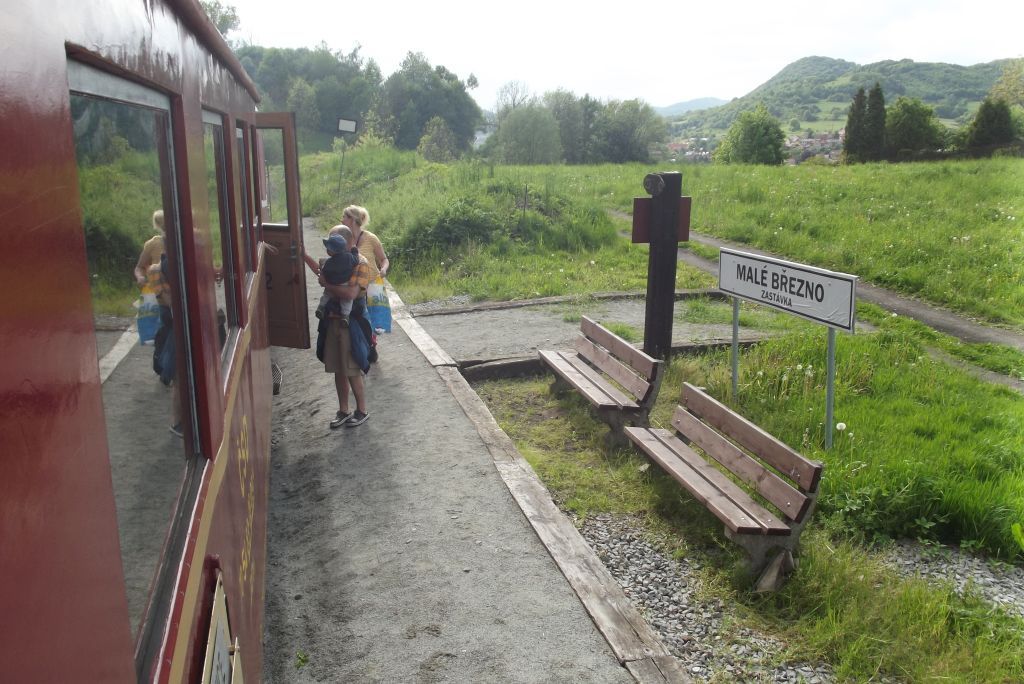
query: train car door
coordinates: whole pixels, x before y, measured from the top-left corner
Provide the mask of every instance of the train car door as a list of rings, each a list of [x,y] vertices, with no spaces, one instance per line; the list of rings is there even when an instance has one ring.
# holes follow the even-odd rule
[[[297,147],[293,113],[256,113],[257,130],[256,155],[261,183],[260,210],[263,240],[272,245],[277,253],[268,254],[265,285],[267,289],[269,340],[271,345],[306,349],[310,347],[310,339],[303,254],[302,220]]]

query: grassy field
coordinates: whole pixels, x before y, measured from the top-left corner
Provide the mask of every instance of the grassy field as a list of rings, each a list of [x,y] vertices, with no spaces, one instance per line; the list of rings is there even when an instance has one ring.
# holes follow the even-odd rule
[[[1024,159],[990,160],[844,166],[753,167],[749,166],[681,166],[684,193],[694,197],[692,227],[696,231],[786,255],[792,260],[859,275],[864,280],[995,323],[1024,330],[1024,192]],[[576,167],[489,167],[468,163],[449,166],[414,164],[407,158],[403,172],[384,183],[357,182],[339,194],[358,198],[369,208],[377,230],[391,245],[416,223],[438,213],[448,197],[479,197],[497,183],[528,193],[566,198],[579,207],[630,211],[633,197],[643,195],[641,181],[651,168],[637,164]],[[338,213],[338,204],[312,202],[313,213]],[[334,157],[319,162],[325,167],[338,166]],[[589,290],[589,281],[579,281],[575,286]]]
[[[794,260],[855,274],[868,281],[992,322],[1021,330],[1024,323],[1024,248],[1017,214],[1024,206],[1024,159],[890,165],[767,167],[719,166],[682,166],[684,193],[694,196],[692,229],[783,254]],[[371,227],[384,241],[393,262],[390,278],[410,303],[468,293],[476,299],[500,300],[645,288],[648,248],[614,235],[630,229],[627,220],[605,218],[608,211],[629,212],[633,196],[643,195],[641,180],[650,169],[639,164],[574,167],[507,167],[468,163],[439,166],[393,150],[349,150],[343,179],[339,179],[340,154],[320,154],[303,158],[304,207],[326,226],[336,221],[346,203],[363,203],[371,212]],[[918,325],[919,340],[990,370],[1024,378],[1024,352],[990,345],[964,344]],[[681,264],[677,274],[677,288],[714,287],[714,278]],[[876,323],[886,315],[861,301],[857,314]],[[717,250],[690,243],[693,252],[717,260]],[[580,237],[577,244],[559,244],[565,234]],[[485,225],[475,234],[464,226]]]

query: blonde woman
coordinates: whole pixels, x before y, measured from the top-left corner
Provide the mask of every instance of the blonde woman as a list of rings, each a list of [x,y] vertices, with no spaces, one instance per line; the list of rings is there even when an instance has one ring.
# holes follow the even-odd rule
[[[352,231],[353,238],[359,251],[366,259],[370,268],[369,278],[371,283],[379,276],[386,277],[390,264],[379,237],[364,228],[369,222],[369,214],[365,208],[355,205],[350,205],[343,211],[342,223]]]

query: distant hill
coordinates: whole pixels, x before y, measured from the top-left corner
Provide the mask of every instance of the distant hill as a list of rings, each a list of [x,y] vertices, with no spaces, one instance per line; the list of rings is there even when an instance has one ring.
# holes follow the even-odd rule
[[[664,117],[668,117],[675,116],[689,112],[711,108],[725,104],[729,101],[712,97],[705,97],[677,103],[667,106],[654,108],[657,113]]]
[[[953,64],[890,60],[864,65],[833,58],[813,56],[801,59],[788,65],[772,78],[748,94],[717,107],[684,113],[672,119],[675,134],[687,135],[727,129],[741,112],[753,109],[760,102],[764,102],[772,114],[780,120],[785,129],[794,118],[803,126],[822,128],[821,122],[833,121],[838,124],[827,128],[837,129],[843,126],[854,94],[859,86],[869,90],[876,82],[881,84],[888,105],[901,95],[917,98],[934,108],[940,119],[963,120],[973,112],[998,78],[1007,59],[967,67]]]

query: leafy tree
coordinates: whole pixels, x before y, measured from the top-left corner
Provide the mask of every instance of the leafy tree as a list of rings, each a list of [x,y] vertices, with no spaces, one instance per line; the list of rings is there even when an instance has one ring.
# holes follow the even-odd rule
[[[277,48],[269,48],[262,54],[255,77],[259,86],[271,99],[275,103],[286,103],[291,79],[295,70],[290,63],[288,51]]]
[[[221,34],[226,37],[229,32],[238,29],[240,25],[240,20],[236,8],[232,5],[223,4],[220,0],[200,0],[200,4],[202,8]]]
[[[850,163],[860,162],[864,160],[865,142],[865,125],[867,106],[866,96],[863,86],[856,91],[848,113],[843,148],[846,161]]]
[[[509,112],[495,134],[500,155],[503,161],[512,164],[547,164],[560,162],[562,151],[558,123],[548,109],[538,104],[519,105]]]
[[[890,154],[897,155],[905,151],[933,150],[942,146],[944,141],[944,131],[937,119],[932,108],[918,99],[900,96],[887,112],[886,121],[886,140]]]
[[[439,117],[434,117],[427,123],[424,134],[420,141],[417,150],[427,161],[441,162],[445,163],[453,160],[458,155],[458,147],[454,135],[444,120]]]
[[[1024,57],[1008,60],[1001,74],[989,92],[989,98],[993,100],[1003,100],[1012,106],[1024,107]]]
[[[800,129],[800,120],[796,118],[790,119],[790,126],[789,124],[790,131],[794,132],[798,132]]]
[[[619,163],[631,161],[648,161],[650,156],[649,150],[651,146],[665,141],[667,137],[667,127],[664,121],[651,106],[639,100],[629,100],[624,102],[612,101],[607,103],[598,115],[594,123],[595,153],[604,161]]]
[[[386,131],[392,128],[390,121],[381,121],[376,110],[371,110],[366,116],[363,123],[363,127],[356,144],[357,148],[371,148],[375,149],[393,147],[394,143],[393,139],[389,137]]]
[[[320,113],[317,107],[315,91],[304,78],[294,78],[291,83],[286,103],[287,109],[295,113],[297,127],[302,131],[310,132],[316,130],[320,124]]]
[[[586,159],[587,140],[589,132],[584,125],[584,110],[582,101],[569,91],[561,89],[543,94],[542,102],[551,113],[558,125],[561,144],[565,161],[570,164],[576,164],[583,163]]]
[[[715,161],[722,163],[738,163],[779,165],[784,161],[783,146],[784,134],[778,120],[771,115],[765,105],[761,102],[754,111],[743,112],[730,128],[722,143],[716,150],[714,156]]]
[[[1009,143],[1016,137],[1016,133],[1009,105],[1005,100],[994,100],[986,98],[982,103],[975,117],[968,130],[967,141],[968,147],[973,148],[984,147]]]
[[[862,154],[865,160],[878,161],[884,157],[885,149],[885,134],[886,114],[884,94],[881,86],[877,81],[875,85],[868,93],[866,109],[863,124],[863,147]]]
[[[423,55],[418,53],[409,53],[398,69],[384,82],[376,109],[381,122],[391,121],[387,135],[393,137],[396,146],[402,149],[416,149],[424,132],[426,123],[435,117],[440,117],[445,121],[454,135],[459,149],[468,149],[475,135],[475,130],[482,117],[481,111],[467,91],[465,84],[443,66],[432,67]]]

